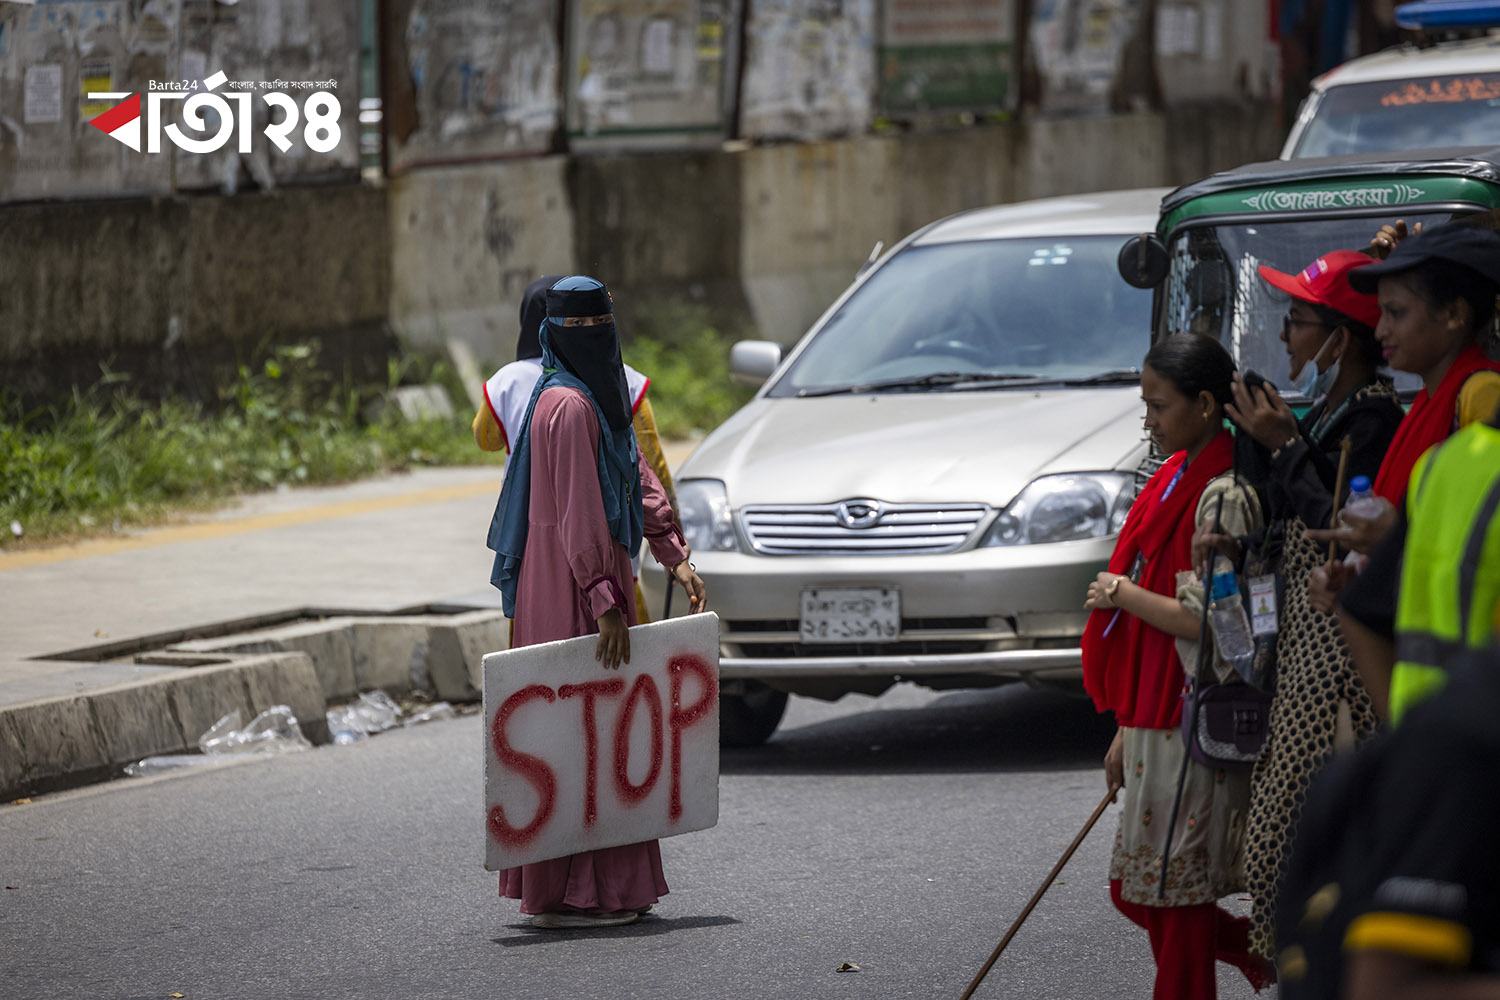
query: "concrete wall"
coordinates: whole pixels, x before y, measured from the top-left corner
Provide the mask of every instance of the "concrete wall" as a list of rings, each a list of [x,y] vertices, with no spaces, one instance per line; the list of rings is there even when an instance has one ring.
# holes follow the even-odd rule
[[[286,188],[266,194],[0,206],[0,380],[32,396],[97,381],[101,361],[140,376],[142,386],[215,396],[214,367],[268,339],[324,338],[328,360],[383,377],[388,325],[412,347],[440,351],[461,340],[483,364],[512,358],[519,298],[529,281],[545,272],[589,271],[611,283],[627,336],[642,314],[666,302],[701,303],[723,330],[793,342],[848,283],[877,241],[890,244],[933,219],[968,208],[1047,195],[1189,181],[1218,169],[1273,155],[1281,136],[1269,107],[1227,106],[1101,117],[696,152],[522,159],[409,171],[384,188],[353,186]]]
[[[569,169],[569,193],[574,206],[575,267],[599,275],[622,293],[615,297],[626,331],[634,325],[634,311],[664,300],[703,302],[724,318],[743,316],[747,307],[743,294],[742,229],[746,221],[740,205],[745,157],[716,151],[711,153],[653,154],[632,156],[574,157]]]
[[[101,362],[135,375],[146,392],[169,388],[213,398],[212,369],[271,336],[284,341],[315,335],[327,337],[329,354],[383,362],[390,295],[390,228],[383,191],[352,186],[296,188],[236,197],[183,197],[128,201],[33,204],[0,207],[0,274],[5,275],[5,294],[0,296],[0,381],[28,396],[98,381]]]
[[[1060,119],[932,133],[907,133],[698,153],[540,159],[411,172],[392,184],[393,247],[392,324],[409,344],[440,349],[451,335],[463,338],[483,361],[510,359],[520,294],[530,279],[548,271],[590,271],[610,283],[627,334],[633,312],[667,299],[703,302],[723,328],[792,342],[847,285],[878,240],[889,245],[927,222],[967,208],[1049,195],[1187,182],[1219,169],[1274,156],[1282,134],[1268,107],[1225,106],[1095,118]]]
[[[519,301],[528,283],[545,273],[571,270],[574,258],[573,205],[568,193],[566,157],[541,157],[475,166],[436,168],[402,174],[389,184],[391,267],[390,322],[409,344],[441,351],[452,337],[471,345],[482,362],[513,359]]]

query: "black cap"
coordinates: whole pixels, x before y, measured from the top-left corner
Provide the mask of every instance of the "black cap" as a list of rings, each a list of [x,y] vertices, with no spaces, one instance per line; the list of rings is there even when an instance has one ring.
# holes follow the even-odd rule
[[[575,275],[560,280],[547,290],[546,297],[547,316],[554,318],[588,317],[611,314],[613,310],[612,299],[605,285],[592,277],[581,275]]]
[[[1500,287],[1500,234],[1476,225],[1451,222],[1430,228],[1402,240],[1385,260],[1350,271],[1347,280],[1358,293],[1367,294],[1375,292],[1380,278],[1412,269],[1431,260],[1442,260],[1468,268]]]

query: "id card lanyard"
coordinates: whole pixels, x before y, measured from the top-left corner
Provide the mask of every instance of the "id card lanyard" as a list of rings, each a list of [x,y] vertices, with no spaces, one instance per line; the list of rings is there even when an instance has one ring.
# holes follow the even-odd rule
[[[1159,498],[1157,503],[1163,503],[1168,499],[1182,478],[1186,467],[1184,462],[1177,470]],[[1144,566],[1145,559],[1144,553],[1138,552],[1132,565],[1128,577],[1132,583],[1137,583]],[[1123,610],[1117,607],[1101,635],[1107,637],[1115,626]]]

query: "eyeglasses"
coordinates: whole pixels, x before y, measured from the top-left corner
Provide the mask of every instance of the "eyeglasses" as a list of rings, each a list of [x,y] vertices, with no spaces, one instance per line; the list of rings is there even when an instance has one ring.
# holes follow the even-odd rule
[[[1285,333],[1295,326],[1317,326],[1325,328],[1331,328],[1331,325],[1325,322],[1317,320],[1312,320],[1294,319],[1289,315],[1283,317],[1281,330]]]

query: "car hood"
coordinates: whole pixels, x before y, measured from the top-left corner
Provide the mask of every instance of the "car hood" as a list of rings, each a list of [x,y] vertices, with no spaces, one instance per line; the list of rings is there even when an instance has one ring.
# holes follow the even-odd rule
[[[983,502],[1002,507],[1036,477],[1044,474],[1131,468],[1145,455],[1144,410],[1136,385],[1122,387],[984,391],[964,390],[802,398],[756,398],[710,435],[679,470],[678,479],[707,478],[725,481],[731,505],[825,503],[860,497],[892,502]]]

